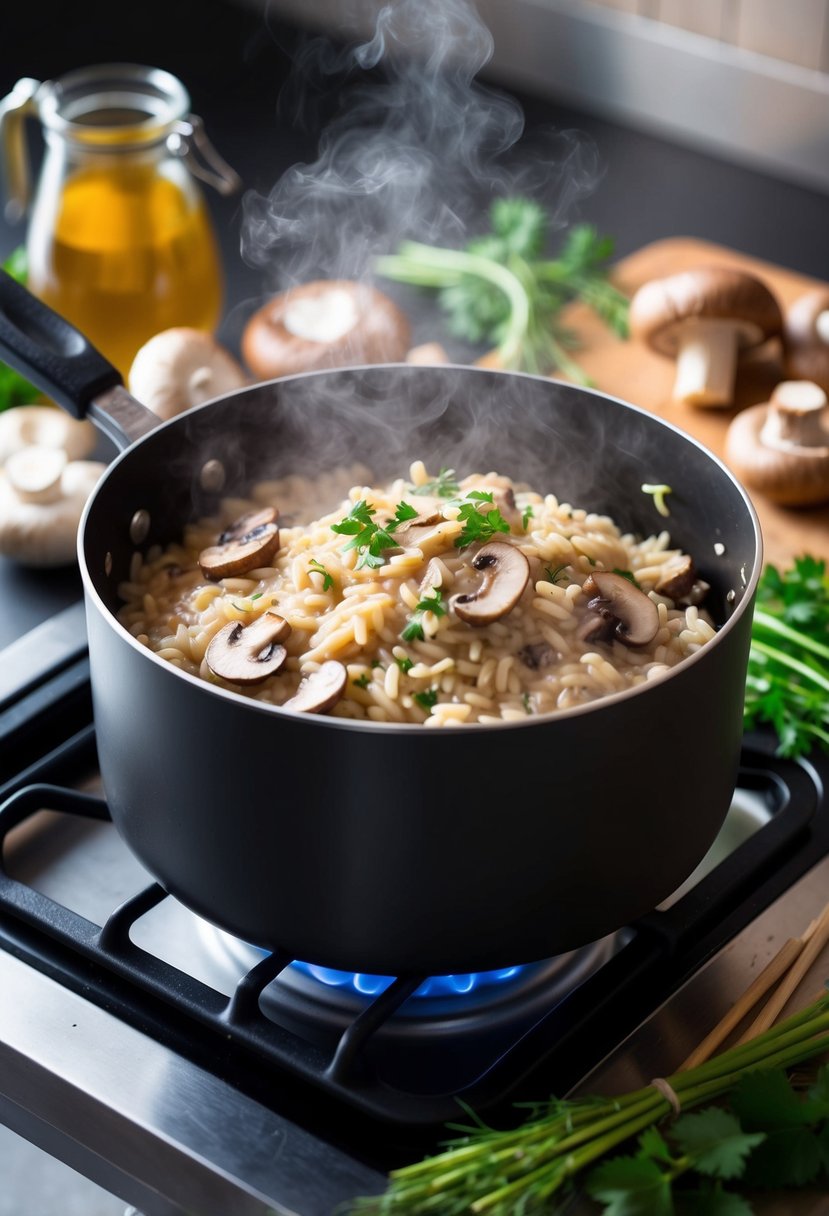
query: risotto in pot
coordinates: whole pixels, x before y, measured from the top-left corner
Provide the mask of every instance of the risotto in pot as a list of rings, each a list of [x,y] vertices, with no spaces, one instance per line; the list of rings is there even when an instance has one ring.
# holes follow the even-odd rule
[[[451,469],[431,474],[417,461],[408,477],[377,488],[361,466],[311,480],[292,477],[257,485],[250,500],[226,499],[220,516],[188,526],[182,543],[134,557],[130,581],[118,588],[124,604],[117,617],[133,636],[163,659],[200,678],[274,705],[360,720],[438,726],[520,720],[581,705],[652,679],[689,656],[716,634],[701,604],[707,589],[688,556],[671,547],[667,531],[640,541],[622,533],[612,520],[526,488],[494,472],[457,479]],[[340,506],[318,518],[319,506],[340,499]]]

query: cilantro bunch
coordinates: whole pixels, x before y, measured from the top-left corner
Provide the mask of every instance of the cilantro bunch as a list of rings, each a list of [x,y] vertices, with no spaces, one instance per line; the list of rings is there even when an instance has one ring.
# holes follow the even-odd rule
[[[42,395],[39,390],[8,365],[0,361],[0,412],[12,407],[29,404],[39,400]],[[25,251],[22,247],[15,250],[5,261],[2,268],[18,282],[25,284],[27,271]]]
[[[585,223],[571,228],[556,258],[544,256],[550,220],[540,204],[521,197],[496,199],[490,210],[490,232],[471,240],[463,250],[434,247],[411,241],[403,243],[396,254],[378,258],[374,266],[378,273],[388,278],[437,291],[438,304],[446,314],[450,332],[465,340],[496,345],[502,366],[546,374],[557,368],[579,384],[590,382],[568,352],[576,341],[560,320],[561,309],[576,299],[585,303],[621,337],[627,336],[628,299],[607,280],[606,264],[613,251],[613,242]]]
[[[829,995],[758,1036],[666,1079],[682,1109],[676,1121],[669,1098],[655,1084],[614,1098],[589,1097],[572,1101],[552,1099],[531,1109],[530,1117],[515,1129],[496,1130],[477,1119],[471,1126],[453,1126],[461,1135],[436,1155],[392,1172],[384,1195],[357,1200],[352,1211],[380,1216],[462,1216],[471,1212],[480,1216],[554,1216],[567,1210],[575,1189],[582,1186],[603,1206],[604,1216],[672,1216],[673,1212],[697,1216],[750,1216],[752,1208],[735,1187],[798,1185],[829,1180],[829,1067],[824,1066],[804,1096],[784,1071],[829,1050]]]
[[[745,724],[747,728],[770,724],[778,734],[780,755],[795,756],[806,753],[815,745],[829,747],[829,575],[824,561],[805,556],[796,559],[792,567],[782,572],[772,565],[766,567],[760,580],[752,630],[752,638],[745,699]]]

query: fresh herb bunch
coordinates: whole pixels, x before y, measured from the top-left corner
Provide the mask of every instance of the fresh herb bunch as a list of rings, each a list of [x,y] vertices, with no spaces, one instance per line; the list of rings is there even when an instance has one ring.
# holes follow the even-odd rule
[[[666,1079],[684,1112],[664,1135],[656,1129],[674,1113],[668,1097],[654,1085],[610,1099],[595,1097],[566,1101],[554,1100],[532,1107],[529,1118],[516,1128],[496,1131],[477,1119],[469,1126],[451,1125],[462,1134],[437,1155],[392,1172],[387,1190],[381,1196],[357,1200],[352,1211],[383,1216],[517,1216],[551,1216],[564,1209],[576,1187],[584,1184],[591,1195],[605,1205],[605,1216],[667,1216],[674,1211],[674,1184],[683,1177],[687,1205],[680,1210],[707,1216],[749,1216],[751,1210],[741,1195],[723,1185],[739,1179],[741,1185],[798,1185],[826,1177],[829,1166],[829,1070],[824,1066],[806,1097],[800,1096],[782,1071],[829,1050],[829,995],[751,1040]],[[729,1100],[730,1112],[717,1107],[691,1115],[690,1109]],[[635,1156],[615,1156],[622,1146],[638,1143]],[[693,1191],[685,1185],[693,1170],[700,1180]]]
[[[829,578],[825,561],[804,555],[796,559],[790,568],[781,573],[773,564],[766,567],[760,579],[753,624],[745,703],[745,724],[748,729],[762,725],[771,725],[777,734],[781,756],[803,755],[816,745],[829,747]]]
[[[400,524],[417,517],[418,511],[404,500],[397,504],[394,517],[382,526],[374,521],[376,510],[364,500],[359,500],[340,523],[331,525],[332,532],[352,537],[342,550],[356,549],[360,555],[356,569],[364,567],[377,568],[385,563],[384,550],[395,547],[397,543],[392,534]]]
[[[619,336],[627,337],[628,299],[607,279],[606,264],[613,251],[613,242],[585,223],[571,228],[556,259],[543,256],[551,221],[541,206],[532,200],[521,197],[496,199],[490,210],[491,232],[471,240],[463,251],[404,241],[397,254],[377,258],[374,269],[387,278],[438,291],[438,304],[447,315],[450,332],[465,340],[496,345],[502,366],[546,374],[557,368],[579,384],[589,384],[589,379],[567,352],[575,345],[574,335],[561,323],[560,312],[569,303],[578,299],[593,309]]]
[[[29,404],[38,401],[42,396],[39,390],[8,365],[0,361],[0,412],[12,407]],[[25,284],[27,275],[27,266],[25,250],[21,247],[14,251],[3,264],[3,269],[19,283]]]

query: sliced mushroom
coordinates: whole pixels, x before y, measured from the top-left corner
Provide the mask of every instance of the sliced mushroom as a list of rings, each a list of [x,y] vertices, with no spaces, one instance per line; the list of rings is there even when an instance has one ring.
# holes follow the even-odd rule
[[[529,579],[530,569],[526,556],[516,546],[501,542],[491,542],[480,549],[472,562],[473,569],[483,572],[483,577],[476,591],[454,596],[450,602],[450,606],[459,618],[474,626],[486,625],[504,616],[514,608],[521,596]]]
[[[269,563],[279,548],[278,510],[270,507],[249,513],[241,517],[219,536],[217,545],[206,548],[199,554],[199,564],[204,576],[214,581],[227,577],[235,577]]]
[[[612,626],[612,636],[629,646],[643,646],[651,642],[657,633],[659,626],[658,610],[653,601],[625,577],[614,572],[604,571],[594,571],[585,581],[583,588],[585,595],[590,597],[588,604],[589,612],[578,635],[584,641],[599,640],[600,633],[596,621],[596,617]]]
[[[656,593],[673,600],[675,604],[698,605],[703,602],[711,586],[703,580],[698,578],[692,557],[685,555],[680,558],[667,564],[654,589]]]
[[[332,708],[340,699],[345,689],[347,681],[347,671],[343,664],[335,660],[328,660],[323,663],[318,670],[303,678],[295,695],[284,703],[282,707],[307,713],[322,714]]]
[[[290,626],[282,617],[272,611],[268,611],[247,626],[239,622],[231,622],[222,628],[211,641],[206,652],[206,662],[211,671],[221,678],[237,684],[248,685],[259,683],[275,673],[283,665],[287,653],[284,646],[279,644],[291,631]]]
[[[677,561],[668,563],[654,588],[656,593],[677,601],[688,595],[693,586],[696,576],[693,560],[688,554]]]

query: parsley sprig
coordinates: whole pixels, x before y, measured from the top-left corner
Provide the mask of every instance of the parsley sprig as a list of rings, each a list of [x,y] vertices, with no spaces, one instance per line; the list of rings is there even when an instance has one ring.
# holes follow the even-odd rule
[[[782,572],[772,565],[766,566],[760,581],[752,629],[752,638],[745,699],[745,724],[748,729],[761,725],[771,725],[778,735],[780,755],[795,756],[805,754],[815,745],[829,748],[829,577],[825,561],[804,555],[796,559],[791,567]]]
[[[418,511],[404,500],[397,504],[394,517],[382,526],[374,521],[376,511],[365,499],[361,499],[352,508],[348,515],[337,524],[330,525],[333,532],[352,537],[343,548],[343,552],[356,548],[360,556],[356,568],[377,568],[385,564],[384,550],[396,547],[397,541],[392,534],[401,524],[417,517]]]
[[[451,497],[457,494],[460,488],[456,476],[455,469],[441,468],[437,478],[412,488],[411,493],[420,496],[432,495],[440,497]]]
[[[424,640],[423,618],[426,611],[430,611],[435,615],[439,617],[446,615],[446,609],[443,604],[441,589],[433,587],[430,594],[423,595],[418,602],[414,611],[407,624],[400,635],[403,641]],[[398,664],[403,668],[398,659]]]
[[[437,1155],[393,1171],[384,1195],[356,1201],[355,1211],[393,1216],[412,1216],[429,1211],[448,1216],[474,1211],[489,1216],[556,1214],[581,1184],[604,1206],[604,1216],[667,1216],[675,1210],[702,1212],[707,1216],[749,1216],[751,1209],[731,1185],[794,1185],[829,1180],[829,1066],[824,1066],[804,1098],[782,1071],[825,1053],[829,1045],[829,995],[747,1042],[720,1053],[703,1064],[666,1078],[684,1112],[667,1128],[673,1109],[661,1090],[652,1085],[614,1098],[552,1099],[531,1108],[525,1123],[503,1130],[492,1129],[477,1118],[469,1125],[450,1125],[461,1134]],[[717,1106],[689,1113],[712,1102],[729,1102],[730,1111]],[[688,1201],[686,1206],[674,1206],[673,1199]]]
[[[546,374],[556,367],[580,384],[590,382],[568,351],[575,339],[560,319],[561,310],[572,300],[581,300],[621,337],[627,334],[628,299],[607,280],[606,264],[613,251],[613,242],[585,223],[571,228],[556,258],[543,255],[551,220],[540,205],[530,199],[515,197],[496,199],[490,210],[490,231],[470,241],[465,249],[440,248],[409,241],[402,244],[396,255],[380,257],[374,267],[384,277],[435,290],[452,334],[475,343],[490,342],[497,346],[502,366]]]
[[[497,533],[509,533],[510,529],[508,522],[504,519],[499,509],[494,506],[492,492],[480,491],[469,491],[463,498],[446,505],[460,507],[457,519],[463,523],[463,530],[454,542],[455,547],[463,548],[476,541],[485,542],[489,540]],[[481,509],[488,506],[488,510]]]

